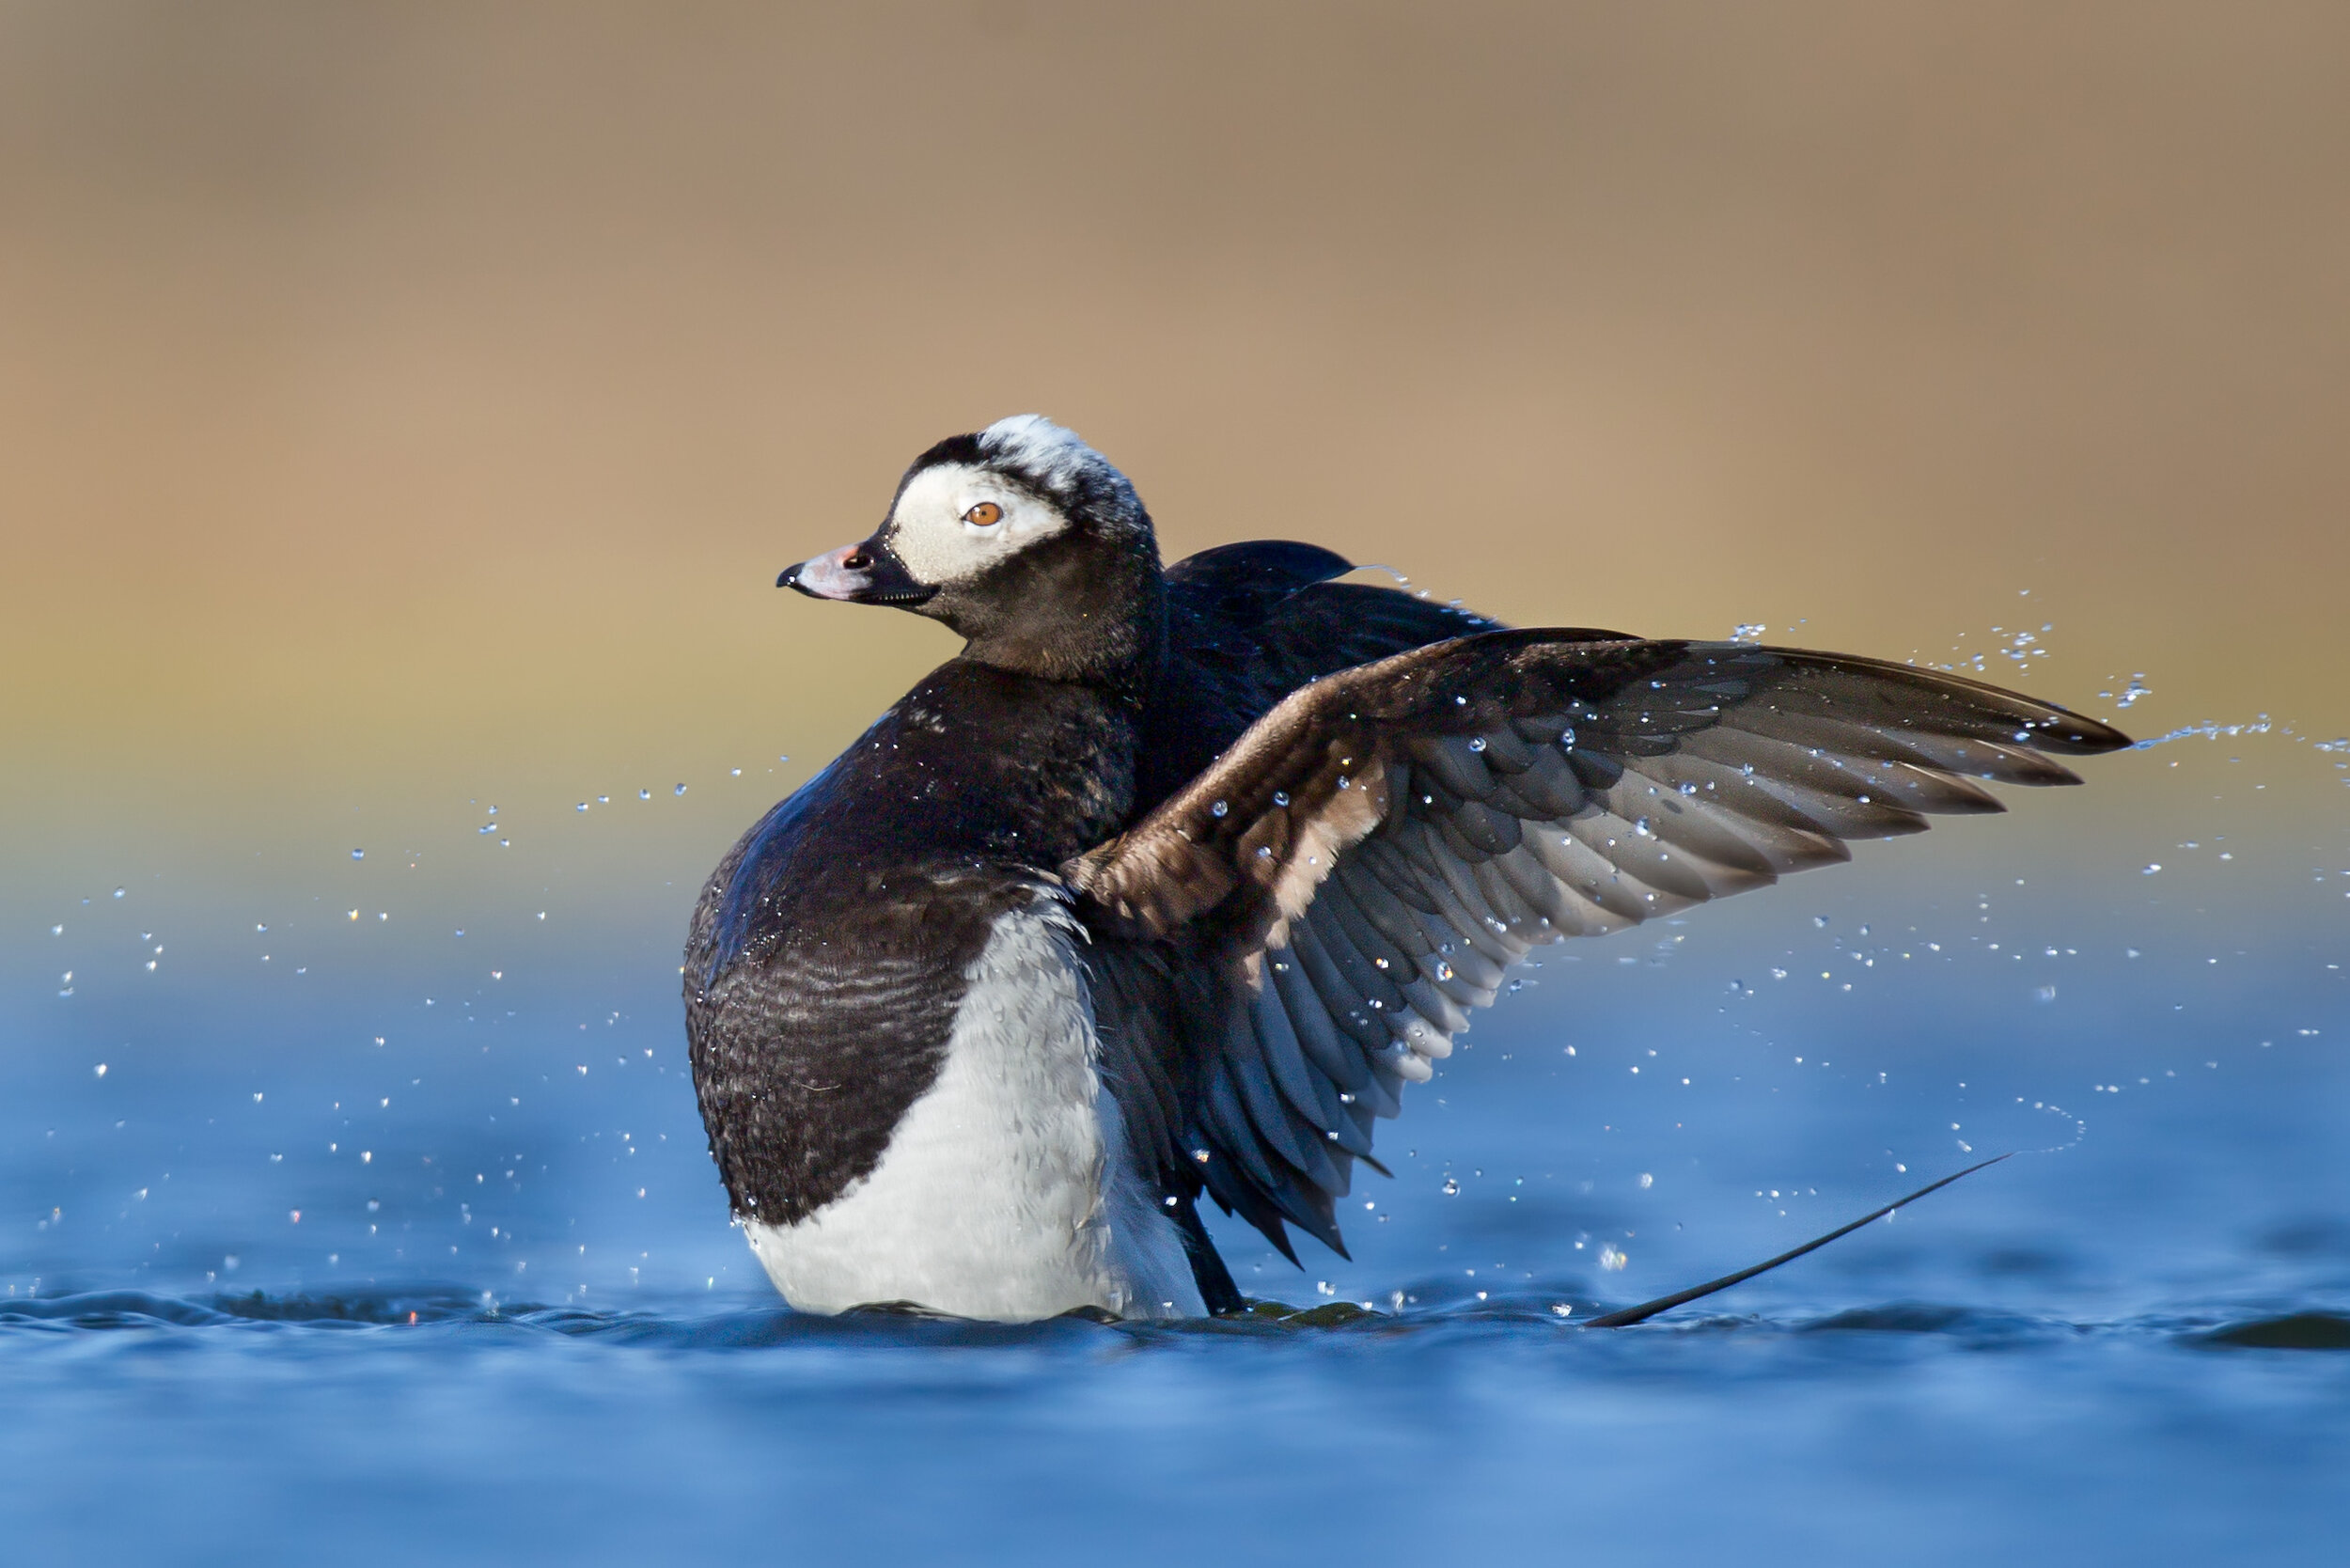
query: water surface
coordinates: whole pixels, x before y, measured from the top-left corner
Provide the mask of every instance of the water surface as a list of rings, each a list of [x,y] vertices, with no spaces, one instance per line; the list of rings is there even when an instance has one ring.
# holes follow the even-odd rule
[[[727,1223],[684,1080],[674,951],[694,877],[783,780],[754,773],[501,807],[456,795],[367,827],[290,823],[278,841],[22,856],[9,898],[0,1103],[0,1364],[11,1397],[0,1453],[16,1560],[671,1560],[690,1551],[807,1559],[1377,1560],[1587,1556],[1598,1561],[2334,1561],[2350,1517],[2350,1070],[2343,1065],[2350,878],[2331,755],[2276,735],[2227,750],[2199,739],[2115,760],[2107,796],[2070,791],[1670,922],[1548,952],[1380,1139],[1396,1179],[1366,1175],[1343,1211],[1354,1260],[1308,1251],[1301,1273],[1230,1222],[1217,1229],[1246,1291],[1286,1306],[1240,1324],[987,1326],[880,1313],[826,1322],[783,1309]],[[2028,1152],[1790,1267],[1631,1331],[1585,1330],[1583,1319],[1765,1256],[1987,1152]]]

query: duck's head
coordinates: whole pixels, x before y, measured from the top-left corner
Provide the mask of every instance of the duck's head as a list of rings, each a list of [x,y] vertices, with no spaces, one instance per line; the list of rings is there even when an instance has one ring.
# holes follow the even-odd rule
[[[1163,590],[1152,522],[1127,478],[1071,431],[1038,415],[1019,415],[935,444],[905,471],[885,522],[870,538],[787,568],[776,583],[820,599],[894,605],[939,620],[969,639],[967,657],[1062,680],[1124,670],[1155,657],[1163,633]]]

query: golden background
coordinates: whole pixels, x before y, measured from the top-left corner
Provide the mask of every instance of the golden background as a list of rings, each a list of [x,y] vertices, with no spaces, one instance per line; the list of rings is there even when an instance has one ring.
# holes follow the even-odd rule
[[[0,6],[0,729],[15,859],[130,830],[181,835],[494,786],[555,795],[835,750],[953,642],[934,626],[777,594],[778,568],[870,530],[905,462],[936,437],[1032,408],[1074,426],[1134,477],[1172,556],[1252,535],[1319,540],[1510,619],[1712,636],[1751,620],[1780,641],[1943,662],[2041,627],[2054,657],[1986,671],[2099,715],[2136,670],[2156,693],[2123,719],[2139,732],[2269,712],[2323,739],[2350,727],[2341,644],[2350,543],[2350,9],[2337,5],[931,5],[841,8],[56,3]],[[775,790],[728,807],[724,841]]]

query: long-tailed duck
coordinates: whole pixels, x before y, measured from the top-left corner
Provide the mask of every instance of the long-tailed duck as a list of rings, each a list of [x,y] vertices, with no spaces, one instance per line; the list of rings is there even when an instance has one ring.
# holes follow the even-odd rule
[[[968,640],[838,759],[759,822],[718,864],[694,912],[683,980],[693,1071],[713,1152],[756,1256],[793,1307],[822,1312],[892,1301],[975,1318],[1026,1321],[1083,1308],[1129,1316],[1193,1316],[1245,1305],[1194,1207],[1202,1190],[1295,1260],[1289,1226],[1343,1252],[1334,1207],[1374,1134],[1534,945],[1611,931],[1849,856],[1845,841],[1922,831],[1927,814],[2001,810],[1981,783],[2075,784],[2050,755],[2099,754],[2128,744],[2117,729],[2031,698],[1911,665],[1742,643],[1647,639],[1593,629],[1513,629],[1387,588],[1337,581],[1352,565],[1321,547],[1279,541],[1224,545],[1162,569],[1150,519],[1129,480],[1073,433],[1033,415],[940,442],[913,463],[872,537],[787,569],[777,581],[819,599],[893,605],[940,620]]]

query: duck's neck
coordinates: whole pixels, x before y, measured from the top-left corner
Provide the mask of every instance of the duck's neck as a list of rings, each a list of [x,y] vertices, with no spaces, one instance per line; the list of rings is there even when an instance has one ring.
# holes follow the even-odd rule
[[[1090,684],[1136,706],[1146,700],[1165,661],[1167,636],[1166,588],[1154,550],[1146,555],[1119,554],[1106,559],[1102,550],[1056,547],[1058,540],[1025,553],[1006,568],[1013,581],[992,583],[984,601],[955,606],[942,619],[968,639],[963,658],[1046,680]]]

